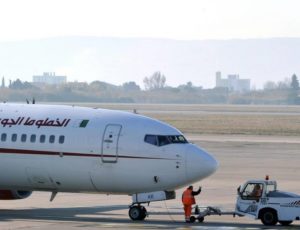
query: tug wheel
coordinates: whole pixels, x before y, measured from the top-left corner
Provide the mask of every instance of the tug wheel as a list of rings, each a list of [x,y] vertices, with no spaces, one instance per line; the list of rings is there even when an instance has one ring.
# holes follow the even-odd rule
[[[193,223],[197,220],[196,219],[195,216],[191,216],[190,218],[190,222]]]
[[[199,217],[197,218],[200,224],[201,223],[204,221],[204,217]]]
[[[269,225],[267,226],[276,225],[278,221],[278,219],[277,214],[275,210],[269,209],[265,209],[267,210],[262,211],[261,216],[261,220],[264,225]]]

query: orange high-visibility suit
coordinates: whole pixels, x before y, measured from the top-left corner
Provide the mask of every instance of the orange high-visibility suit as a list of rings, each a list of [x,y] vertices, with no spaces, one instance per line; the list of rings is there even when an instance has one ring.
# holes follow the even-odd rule
[[[193,191],[193,186],[190,186],[183,192],[182,197],[182,202],[184,206],[185,216],[186,223],[187,222],[191,221],[190,220],[191,215],[192,211],[192,205],[196,203],[195,200],[194,196],[199,195],[201,191],[201,187],[199,187],[198,191]]]
[[[192,205],[195,204],[195,199],[193,193],[192,195],[193,191],[193,190],[189,188],[187,188],[183,193],[182,198],[182,202],[184,206],[185,218],[186,221],[189,221],[191,216],[192,210]]]

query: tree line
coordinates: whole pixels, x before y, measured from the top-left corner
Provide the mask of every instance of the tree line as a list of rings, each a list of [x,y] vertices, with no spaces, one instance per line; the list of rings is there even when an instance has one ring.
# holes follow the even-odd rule
[[[249,92],[233,92],[226,88],[222,88],[204,89],[200,86],[196,86],[191,82],[174,87],[166,86],[166,76],[158,71],[143,79],[144,89],[143,91],[140,86],[132,81],[126,82],[119,86],[100,81],[94,81],[90,83],[80,82],[71,82],[60,85],[34,84],[29,82],[23,82],[20,80],[12,81],[6,88],[4,77],[2,83],[0,90],[0,101],[14,101],[12,102],[24,101],[30,98],[34,98],[38,101],[45,102],[101,102],[146,103],[189,103],[212,104],[285,104],[300,105],[299,88],[299,80],[295,73],[292,77],[279,82],[266,82],[263,90],[252,90]]]

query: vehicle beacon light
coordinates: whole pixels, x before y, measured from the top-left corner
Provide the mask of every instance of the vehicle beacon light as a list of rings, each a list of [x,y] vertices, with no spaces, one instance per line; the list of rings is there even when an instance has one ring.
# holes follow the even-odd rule
[[[269,181],[267,180],[269,180],[269,175],[266,175],[265,180]]]

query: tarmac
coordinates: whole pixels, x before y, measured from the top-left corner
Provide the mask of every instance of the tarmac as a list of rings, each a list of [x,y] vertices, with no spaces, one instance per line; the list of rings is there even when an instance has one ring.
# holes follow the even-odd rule
[[[208,216],[203,223],[187,224],[183,222],[183,212],[180,200],[182,189],[177,191],[177,199],[163,202],[152,202],[147,208],[149,215],[144,222],[132,222],[128,216],[128,207],[131,202],[131,197],[125,196],[90,194],[81,194],[59,193],[53,202],[49,202],[50,193],[42,192],[35,192],[28,199],[13,201],[0,201],[0,229],[41,229],[45,230],[60,229],[145,229],[259,229],[283,229],[287,228],[279,225],[271,227],[264,227],[259,220],[253,220],[246,217],[220,216]],[[197,198],[197,203],[201,206],[217,206],[226,211],[233,211],[236,197],[236,188],[247,180],[264,178],[267,173],[271,179],[277,180],[280,189],[300,194],[299,174],[300,170],[299,160],[300,140],[296,138],[282,137],[238,136],[191,135],[187,134],[187,138],[196,144],[204,148],[218,159],[220,165],[218,171],[210,177],[194,185],[196,187],[202,185],[202,192]],[[289,229],[300,229],[300,221],[294,223]]]

